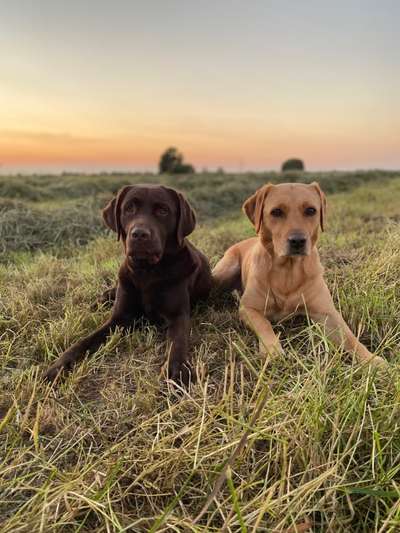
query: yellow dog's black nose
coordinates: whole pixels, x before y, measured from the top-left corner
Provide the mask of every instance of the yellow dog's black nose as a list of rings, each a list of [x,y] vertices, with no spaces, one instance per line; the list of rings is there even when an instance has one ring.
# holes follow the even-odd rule
[[[300,234],[293,234],[288,238],[288,242],[291,250],[294,251],[300,251],[304,250],[307,241],[304,235],[299,233]]]

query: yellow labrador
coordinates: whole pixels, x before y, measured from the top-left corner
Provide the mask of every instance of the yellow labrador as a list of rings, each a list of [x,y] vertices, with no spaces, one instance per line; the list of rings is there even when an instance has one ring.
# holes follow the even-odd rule
[[[323,277],[323,269],[316,246],[320,227],[323,232],[326,213],[326,199],[318,184],[314,182],[310,184],[291,183],[274,185],[269,183],[261,188],[244,203],[243,210],[255,227],[258,236],[240,242],[229,248],[213,270],[213,277],[219,287],[232,290],[237,289],[242,293],[240,304],[240,318],[258,335],[261,351],[265,354],[273,355],[283,351],[271,325],[271,321],[277,321],[294,314],[307,314],[314,320],[324,325],[327,333],[334,342],[342,344],[347,351],[354,352],[360,362],[369,362],[382,365],[386,364],[385,360],[370,353],[364,345],[355,337],[334,305],[331,295]]]

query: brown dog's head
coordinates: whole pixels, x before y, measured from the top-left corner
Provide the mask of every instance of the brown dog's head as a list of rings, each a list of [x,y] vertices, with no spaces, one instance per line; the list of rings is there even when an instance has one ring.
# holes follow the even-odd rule
[[[171,188],[158,185],[136,185],[123,187],[103,210],[103,218],[108,227],[117,233],[118,239],[122,238],[127,256],[133,259],[144,261],[150,264],[157,264],[161,259],[165,252],[172,253],[182,247],[184,243],[184,238],[194,230],[196,221],[194,212],[182,194]]]
[[[309,255],[318,238],[319,226],[323,232],[326,213],[326,199],[324,194],[321,190],[318,183],[314,182],[310,184],[292,183],[274,185],[268,184],[262,187],[243,204],[244,211],[255,227],[257,233],[259,233],[265,246],[272,245],[274,253],[278,256],[283,257],[304,256]]]

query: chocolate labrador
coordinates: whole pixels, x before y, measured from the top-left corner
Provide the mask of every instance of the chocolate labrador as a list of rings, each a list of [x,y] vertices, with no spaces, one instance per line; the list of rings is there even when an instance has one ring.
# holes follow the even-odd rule
[[[130,328],[142,316],[158,323],[164,319],[167,324],[168,349],[164,369],[168,378],[186,385],[191,379],[191,368],[188,360],[190,319],[190,305],[208,296],[212,282],[210,267],[207,258],[184,238],[193,232],[196,222],[194,211],[182,194],[171,188],[158,185],[136,185],[123,187],[103,210],[103,217],[107,226],[116,232],[124,247],[125,258],[119,270],[115,301],[110,318],[93,333],[74,344],[59,357],[46,372],[47,380],[53,381],[60,372],[71,369],[73,365],[88,354],[96,351],[116,327]]]

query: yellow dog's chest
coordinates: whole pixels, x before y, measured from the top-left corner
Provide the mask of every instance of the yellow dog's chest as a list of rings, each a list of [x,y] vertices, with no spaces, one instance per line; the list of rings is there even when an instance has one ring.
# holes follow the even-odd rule
[[[264,313],[270,319],[278,320],[293,314],[304,314],[311,285],[311,279],[307,279],[303,267],[297,269],[278,273],[271,268],[267,277],[265,286],[266,302]]]
[[[283,294],[275,290],[271,287],[267,287],[266,293],[264,315],[271,320],[279,320],[293,314],[302,314],[305,310],[305,301],[304,294],[300,292],[292,295]]]

